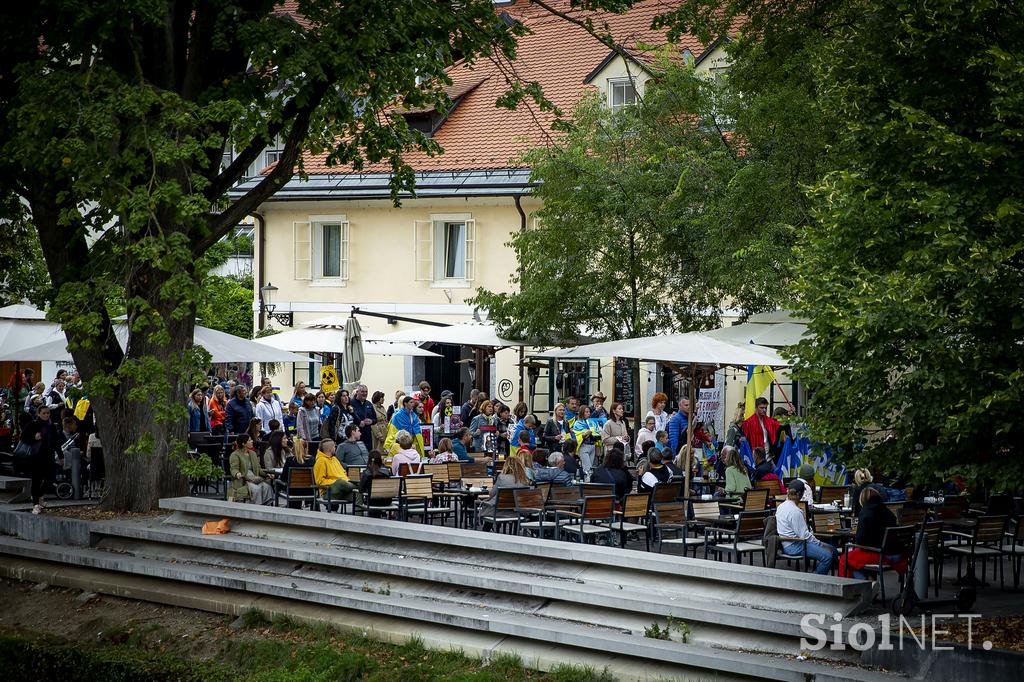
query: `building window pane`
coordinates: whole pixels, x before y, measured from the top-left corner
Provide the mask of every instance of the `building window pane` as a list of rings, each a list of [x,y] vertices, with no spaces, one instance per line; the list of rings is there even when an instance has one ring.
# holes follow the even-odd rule
[[[341,277],[341,224],[326,224],[322,226],[323,233],[322,242],[322,276],[326,278],[329,277]]]
[[[610,83],[610,96],[612,110],[627,106],[635,105],[637,100],[636,91],[634,85],[631,81],[619,81]]]
[[[435,279],[465,279],[466,243],[466,224],[461,222],[442,222],[435,225]]]

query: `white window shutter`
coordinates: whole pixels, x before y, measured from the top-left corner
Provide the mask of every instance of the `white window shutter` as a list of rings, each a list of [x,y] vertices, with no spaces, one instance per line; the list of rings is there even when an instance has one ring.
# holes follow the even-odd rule
[[[349,264],[350,242],[350,227],[348,221],[341,221],[341,245],[340,254],[341,260],[339,273],[341,281],[348,281],[349,277]]]
[[[415,280],[420,281],[433,281],[433,274],[434,247],[433,242],[434,222],[429,220],[416,220],[414,224],[415,262]]]
[[[312,280],[312,237],[311,224],[307,222],[293,222],[293,248],[294,280]]]
[[[464,266],[465,279],[471,281],[475,279],[475,257],[476,235],[476,226],[475,219],[467,219],[465,222],[465,228],[466,232],[465,239],[465,268]]]

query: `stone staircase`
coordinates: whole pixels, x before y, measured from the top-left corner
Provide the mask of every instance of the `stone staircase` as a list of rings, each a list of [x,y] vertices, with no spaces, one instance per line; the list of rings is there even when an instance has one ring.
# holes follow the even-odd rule
[[[680,558],[650,553],[360,517],[228,503],[197,498],[177,498],[160,501],[169,518],[89,524],[89,546],[58,545],[0,536],[0,573],[225,613],[237,613],[252,608],[339,623],[396,642],[418,634],[429,646],[460,648],[483,657],[499,651],[516,651],[527,664],[543,668],[570,661],[608,668],[621,679],[883,680],[899,677],[859,667],[856,652],[829,652],[834,659],[797,660],[803,613],[852,615],[870,600],[869,583],[764,568]],[[644,636],[654,622],[665,628],[671,620],[689,630],[685,644],[677,629],[669,642]],[[199,531],[203,522],[222,518],[231,520],[232,533],[205,537]]]

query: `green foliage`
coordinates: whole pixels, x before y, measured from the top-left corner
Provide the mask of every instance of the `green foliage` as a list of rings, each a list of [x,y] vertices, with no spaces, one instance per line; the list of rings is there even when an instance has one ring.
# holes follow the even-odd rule
[[[677,633],[679,642],[686,643],[689,639],[691,631],[687,623],[668,614],[666,617],[666,624],[663,626],[656,622],[644,628],[644,636],[648,638],[664,640],[671,640],[673,631]]]
[[[198,682],[229,680],[233,678],[220,664],[186,662],[168,655],[146,652],[132,646],[114,648],[78,645],[45,639],[38,640],[9,634],[0,634],[0,659],[3,663],[5,678],[13,680],[64,680],[68,682],[86,682],[101,679],[111,682],[134,682],[141,679],[157,681]]]
[[[208,275],[203,282],[203,288],[207,294],[197,307],[197,319],[202,325],[213,329],[245,338],[252,338],[254,317],[252,307],[254,294],[252,276],[243,277]]]
[[[712,78],[663,54],[638,106],[615,116],[597,100],[586,101],[575,111],[565,140],[549,149],[536,150],[526,157],[541,184],[535,192],[545,201],[538,228],[513,236],[511,243],[521,266],[511,295],[480,290],[473,302],[486,307],[506,335],[567,342],[584,330],[604,339],[717,326],[723,304],[749,314],[785,304],[799,265],[789,247],[812,218],[805,188],[833,167],[825,149],[837,131],[836,117],[817,106],[817,86],[812,69],[832,22],[842,22],[839,2],[826,2],[813,8],[740,0],[722,4],[691,0],[655,21],[678,33],[699,33],[707,38],[732,37],[723,44],[732,64],[728,74]]]
[[[183,403],[192,379],[204,368],[190,344],[196,314],[211,326],[241,334],[251,329],[251,285],[207,278],[206,253],[289,178],[304,153],[328,152],[329,162],[358,170],[367,162],[389,161],[395,170],[392,190],[411,190],[415,177],[400,157],[411,148],[439,152],[437,144],[393,113],[396,100],[410,107],[449,108],[444,69],[458,59],[511,55],[522,26],[502,23],[487,0],[450,3],[336,2],[332,0],[300,0],[304,23],[278,12],[274,3],[50,0],[0,5],[0,222],[35,229],[50,278],[32,275],[37,265],[27,237],[2,248],[0,263],[24,265],[5,272],[4,291],[49,301],[49,316],[64,326],[75,361],[87,382],[99,423],[132,425],[124,431],[108,427],[104,434],[109,488],[104,504],[121,509],[149,509],[162,494],[181,494],[185,480],[166,466],[173,447],[184,436]],[[284,141],[280,163],[249,192],[227,196],[256,156],[278,136]],[[156,485],[138,485],[146,469],[123,455],[129,451],[152,456]],[[124,352],[114,338],[112,316],[124,310],[130,331]],[[222,167],[223,152],[233,148],[236,160]],[[18,263],[19,249],[31,255]]]
[[[817,67],[825,113],[847,123],[832,152],[839,170],[826,175],[812,189],[815,223],[803,233],[797,254],[803,271],[797,287],[797,311],[810,319],[814,337],[797,348],[797,377],[814,391],[808,421],[817,439],[844,446],[852,462],[904,472],[919,483],[961,474],[975,482],[1013,490],[1024,486],[1024,423],[1020,418],[1024,372],[1024,245],[1021,209],[1024,173],[1024,22],[1013,2],[937,2],[854,3],[858,18],[834,32]]]
[[[613,113],[599,97],[587,98],[576,108],[568,135],[555,146],[535,150],[525,156],[539,185],[534,193],[544,201],[536,227],[514,235],[510,243],[521,267],[512,280],[519,290],[511,294],[478,291],[473,303],[488,307],[492,317],[510,337],[569,342],[584,334],[608,339],[714,326],[725,291],[709,247],[714,237],[705,231],[699,208],[735,169],[737,156],[720,129],[708,124],[716,85],[665,59],[658,84],[650,86],[642,105]]]
[[[178,463],[178,467],[181,472],[191,480],[205,480],[217,478],[223,476],[223,468],[214,464],[209,456],[205,454],[201,454],[193,457],[182,457]]]

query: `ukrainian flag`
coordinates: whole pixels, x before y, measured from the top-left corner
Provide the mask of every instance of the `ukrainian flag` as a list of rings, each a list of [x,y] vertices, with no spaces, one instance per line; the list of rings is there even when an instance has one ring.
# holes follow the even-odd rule
[[[774,374],[772,370],[769,366],[751,366],[748,366],[748,379],[746,387],[744,419],[748,418],[755,413],[755,401],[775,380]]]
[[[400,450],[395,438],[398,432],[404,430],[410,433],[414,439],[414,447],[422,457],[424,453],[424,441],[417,416],[404,409],[396,411],[389,425],[384,445],[384,450],[392,456]]]

